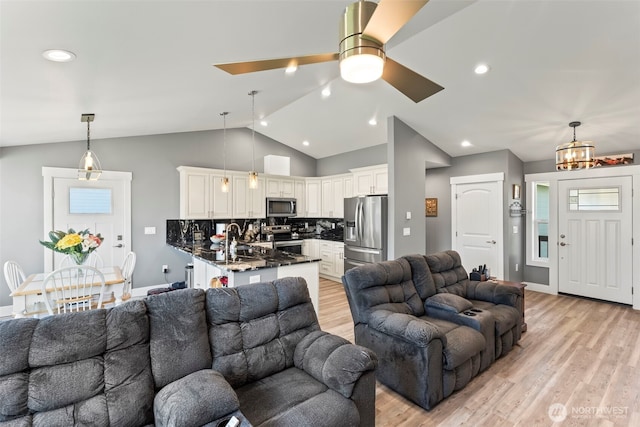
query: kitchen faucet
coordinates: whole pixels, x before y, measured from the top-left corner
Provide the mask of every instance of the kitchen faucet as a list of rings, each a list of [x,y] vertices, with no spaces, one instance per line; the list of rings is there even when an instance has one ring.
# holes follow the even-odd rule
[[[233,225],[237,228],[239,235],[241,232],[241,230],[238,224],[234,222],[235,223],[231,223],[226,227],[225,232],[225,264],[228,263],[229,245],[229,231]]]

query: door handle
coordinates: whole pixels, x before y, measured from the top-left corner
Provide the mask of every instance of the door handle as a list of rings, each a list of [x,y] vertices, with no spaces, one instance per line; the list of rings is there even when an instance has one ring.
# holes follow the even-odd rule
[[[486,243],[496,244],[497,242],[494,240],[487,240]]]
[[[125,246],[123,244],[119,244],[112,247],[118,248],[121,248]]]
[[[560,246],[568,246],[569,244],[564,242],[560,242]]]

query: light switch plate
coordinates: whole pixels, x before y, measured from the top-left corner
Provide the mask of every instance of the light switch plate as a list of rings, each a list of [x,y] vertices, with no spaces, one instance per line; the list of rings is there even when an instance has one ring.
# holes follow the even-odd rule
[[[513,233],[513,234],[517,234],[518,232],[518,227],[519,226],[515,225],[512,227]]]
[[[411,213],[412,212],[408,211],[406,213],[406,219],[409,220],[411,219]]]
[[[145,227],[144,230],[144,234],[148,235],[152,235],[156,234],[156,227]]]
[[[260,275],[254,275],[249,277],[249,283],[251,284],[255,283],[259,283],[260,281]]]
[[[410,229],[409,227],[405,227],[404,229],[403,227],[403,236],[409,236],[410,234]]]

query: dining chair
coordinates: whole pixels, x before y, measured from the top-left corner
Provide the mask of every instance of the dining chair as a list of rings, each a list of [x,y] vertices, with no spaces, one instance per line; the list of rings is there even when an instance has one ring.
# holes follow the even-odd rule
[[[83,265],[87,265],[96,268],[103,268],[103,261],[99,254],[95,252],[91,252],[83,264]],[[71,256],[72,255],[65,255],[61,261],[58,267],[59,269],[63,268],[77,265]]]
[[[132,276],[136,263],[136,256],[135,252],[131,251],[126,256],[122,265],[121,269],[122,275],[125,281],[123,288],[123,296],[130,296],[131,292],[132,280]]]
[[[105,280],[103,273],[93,267],[85,265],[76,266],[61,268],[50,273],[46,276],[42,284],[42,294],[44,298],[45,305],[50,315],[71,312],[88,310],[94,308],[102,308]]]
[[[15,261],[8,260],[4,265],[4,275],[5,279],[12,293],[25,281],[25,275],[23,270],[19,264]]]

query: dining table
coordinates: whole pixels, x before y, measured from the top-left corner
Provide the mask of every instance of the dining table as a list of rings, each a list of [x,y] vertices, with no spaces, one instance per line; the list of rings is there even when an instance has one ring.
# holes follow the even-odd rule
[[[13,313],[14,317],[30,317],[44,315],[48,313],[44,302],[44,298],[42,294],[42,285],[46,277],[50,273],[36,273],[28,276],[22,284],[14,291],[10,295],[13,301]],[[113,304],[118,305],[123,301],[123,291],[125,280],[123,276],[120,267],[116,266],[100,267],[98,270],[104,275],[105,283],[103,305]],[[91,286],[100,289],[101,283],[95,283]],[[46,292],[53,292],[53,288],[47,288]]]

